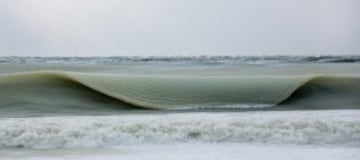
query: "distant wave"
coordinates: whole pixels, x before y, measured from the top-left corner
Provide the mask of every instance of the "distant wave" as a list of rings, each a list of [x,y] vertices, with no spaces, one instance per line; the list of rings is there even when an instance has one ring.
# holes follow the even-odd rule
[[[42,71],[4,75],[0,75],[0,109],[3,114],[25,110],[35,113],[45,111],[69,112],[92,111],[96,112],[126,109],[137,109],[141,108],[148,109],[172,110],[183,109],[216,108],[220,109],[225,108],[269,109],[333,109],[360,108],[360,77],[341,77],[321,75],[287,76],[167,76],[133,75],[103,74],[50,71]]]
[[[45,64],[47,63],[52,64],[56,63],[63,64],[110,64],[133,63],[157,63],[186,64],[252,64],[293,63],[360,63],[360,56],[351,56],[138,56],[125,56],[103,57],[15,57],[17,56],[9,57],[0,57],[0,63],[27,64]]]

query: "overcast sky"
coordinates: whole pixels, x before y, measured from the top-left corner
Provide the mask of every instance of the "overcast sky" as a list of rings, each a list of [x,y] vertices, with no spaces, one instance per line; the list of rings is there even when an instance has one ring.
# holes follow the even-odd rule
[[[270,54],[293,55],[355,54],[360,55],[360,0],[0,0],[0,56],[99,56],[148,55],[266,55]]]

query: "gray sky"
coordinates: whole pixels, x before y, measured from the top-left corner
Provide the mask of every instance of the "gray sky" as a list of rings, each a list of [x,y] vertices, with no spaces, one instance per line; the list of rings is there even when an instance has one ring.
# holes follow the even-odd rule
[[[257,55],[280,54],[284,55],[355,54],[360,55],[360,0],[355,0],[0,0],[0,56],[95,56],[136,55]]]

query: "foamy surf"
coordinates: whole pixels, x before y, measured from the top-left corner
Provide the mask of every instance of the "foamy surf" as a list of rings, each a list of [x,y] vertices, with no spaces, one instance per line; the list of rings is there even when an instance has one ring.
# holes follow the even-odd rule
[[[360,149],[355,147],[336,147],[332,146],[296,145],[254,144],[225,143],[219,144],[180,143],[176,144],[152,144],[132,145],[122,146],[115,149],[83,149],[79,150],[69,149],[50,149],[44,150],[30,149],[8,150],[0,150],[1,160],[37,160],[41,159],[52,160],[58,160],[62,159],[69,160],[116,160],[120,159],[143,160],[156,160],[160,159],[173,160],[182,160],[186,159],[207,160],[231,159],[252,160],[297,160],[301,159],[312,160],[355,160],[360,159]]]
[[[0,120],[0,148],[4,149],[15,148],[29,148],[42,149],[65,148],[93,148],[114,148],[121,146],[140,144],[161,144],[184,143],[252,143],[277,144],[293,144],[306,145],[310,144],[325,145],[331,145],[360,146],[360,111],[354,110],[338,110],[334,111],[284,111],[229,113],[192,113],[146,114],[125,115],[117,116],[78,116],[56,117],[12,118],[4,118]]]

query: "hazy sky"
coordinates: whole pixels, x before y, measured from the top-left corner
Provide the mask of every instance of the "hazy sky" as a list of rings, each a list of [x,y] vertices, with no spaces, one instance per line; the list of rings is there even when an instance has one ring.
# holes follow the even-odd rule
[[[360,54],[360,0],[0,0],[0,56],[7,56],[21,55],[28,56],[99,56],[122,55],[228,55],[291,54],[309,54],[313,55],[326,54]]]

